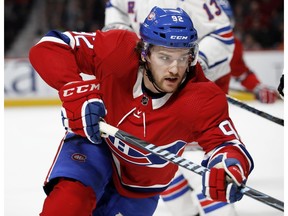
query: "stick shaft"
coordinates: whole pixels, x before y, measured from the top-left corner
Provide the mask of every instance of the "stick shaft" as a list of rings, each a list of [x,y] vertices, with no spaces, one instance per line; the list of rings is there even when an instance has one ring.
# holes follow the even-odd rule
[[[228,95],[226,95],[228,102],[237,106],[253,113],[264,118],[280,125],[284,126],[284,120],[280,118],[273,116],[272,115],[262,111],[250,106],[249,105],[242,102],[237,99],[232,97]]]
[[[206,171],[210,170],[204,167],[175,154],[163,149],[160,147],[140,139],[115,127],[103,122],[100,122],[100,130],[107,135],[110,135],[116,137],[121,140],[143,149],[153,154],[157,155],[161,158],[184,168],[193,172],[197,174],[202,175]],[[283,202],[263,193],[243,185],[241,192],[246,195],[261,202],[266,204],[279,210],[284,211],[284,202]]]
[[[246,195],[250,197],[268,205],[279,210],[284,212],[284,202],[281,201],[272,197],[261,192],[251,188],[247,186],[246,186],[242,188],[241,192]]]

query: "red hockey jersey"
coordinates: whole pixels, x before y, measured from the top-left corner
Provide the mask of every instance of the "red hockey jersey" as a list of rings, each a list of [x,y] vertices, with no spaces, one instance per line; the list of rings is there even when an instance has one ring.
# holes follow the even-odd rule
[[[202,71],[201,67],[197,64],[192,78],[186,83],[184,88],[172,94],[166,94],[159,97],[152,97],[143,92],[142,84],[143,72],[139,64],[139,58],[134,50],[138,39],[135,33],[119,30],[113,30],[106,32],[99,31],[92,33],[67,32],[63,33],[53,31],[49,33],[36,45],[30,50],[30,61],[38,73],[49,85],[58,90],[66,83],[82,79],[80,73],[95,75],[100,81],[103,98],[107,111],[106,122],[122,130],[181,156],[187,143],[195,143],[207,153],[213,150],[220,145],[228,143],[242,144],[228,113],[228,106],[225,94],[214,83],[207,80]],[[113,137],[108,137],[106,141],[110,148],[113,156],[115,172],[113,177],[117,190],[123,195],[131,197],[147,197],[163,191],[171,182],[178,167],[140,149]],[[248,160],[245,166],[249,166]]]

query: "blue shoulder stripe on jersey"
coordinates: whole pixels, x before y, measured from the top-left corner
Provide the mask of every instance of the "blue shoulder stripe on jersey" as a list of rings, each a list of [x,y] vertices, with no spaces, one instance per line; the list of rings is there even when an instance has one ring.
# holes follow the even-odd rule
[[[57,30],[52,30],[48,32],[45,36],[53,37],[58,38],[65,42],[65,43],[69,45],[70,41],[70,38],[68,36]]]
[[[230,45],[235,43],[234,40],[233,34],[232,33],[233,31],[231,26],[226,26],[211,33],[210,36],[213,37],[218,40],[225,44]],[[222,35],[228,34],[231,33],[231,36],[224,36]]]
[[[228,26],[221,28],[211,33],[217,34],[221,34],[220,33],[232,31],[232,30],[231,26]]]
[[[229,40],[222,38],[224,39],[217,37],[216,37],[212,35],[210,36],[213,37],[218,40],[225,44],[230,45],[235,43],[234,41],[234,37],[233,39],[229,39]]]

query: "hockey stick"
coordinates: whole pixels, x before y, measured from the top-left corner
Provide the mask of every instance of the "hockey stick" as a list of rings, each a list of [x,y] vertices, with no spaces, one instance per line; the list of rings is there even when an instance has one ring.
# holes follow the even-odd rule
[[[194,163],[182,157],[161,148],[153,144],[147,142],[138,138],[119,129],[104,122],[100,122],[100,130],[103,134],[104,137],[108,135],[115,137],[123,141],[125,141],[133,145],[141,148],[151,153],[156,155],[165,160],[173,163],[184,168],[194,172],[195,173],[201,175],[209,169],[200,165]],[[242,185],[241,192],[246,195],[261,202],[266,204],[279,210],[284,211],[284,202],[283,202],[263,193],[246,186]]]
[[[230,96],[231,95],[226,95],[228,102],[230,102],[232,104],[239,106],[241,108],[243,108],[257,115],[267,119],[271,121],[280,125],[284,126],[284,120],[277,117],[271,115],[265,112],[261,111],[246,104],[242,102],[237,99]]]

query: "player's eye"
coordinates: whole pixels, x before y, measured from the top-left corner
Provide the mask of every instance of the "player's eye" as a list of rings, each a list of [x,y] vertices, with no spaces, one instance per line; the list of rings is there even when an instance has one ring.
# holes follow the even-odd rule
[[[169,59],[169,57],[165,56],[160,56],[160,59],[166,61],[170,60]]]

